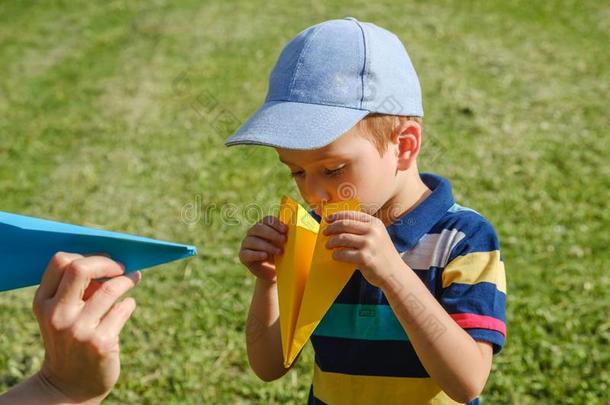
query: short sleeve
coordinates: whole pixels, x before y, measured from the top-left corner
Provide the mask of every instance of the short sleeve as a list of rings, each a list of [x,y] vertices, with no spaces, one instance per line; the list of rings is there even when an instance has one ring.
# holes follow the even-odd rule
[[[469,214],[466,223],[462,227],[463,237],[450,253],[447,264],[442,271],[441,281],[442,285],[440,297],[440,303],[455,321],[459,325],[477,341],[485,341],[492,344],[494,354],[499,353],[504,345],[506,337],[506,280],[504,263],[500,252],[498,238],[491,224],[484,218],[477,214]]]

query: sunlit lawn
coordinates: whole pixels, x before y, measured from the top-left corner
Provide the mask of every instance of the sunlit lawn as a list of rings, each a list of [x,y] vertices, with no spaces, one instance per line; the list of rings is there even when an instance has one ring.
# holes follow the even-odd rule
[[[147,271],[134,294],[139,308],[122,335],[123,374],[107,403],[304,403],[310,382],[313,357],[309,346],[295,369],[278,382],[263,384],[248,368],[244,338],[244,320],[254,280],[239,264],[236,253],[247,226],[276,206],[282,193],[298,196],[286,171],[279,166],[272,151],[261,148],[223,148],[223,141],[263,101],[269,72],[285,41],[313,23],[349,15],[389,28],[405,42],[423,83],[425,110],[425,135],[420,167],[450,178],[458,201],[483,213],[497,228],[506,264],[508,281],[508,339],[504,351],[497,357],[483,397],[485,403],[610,404],[610,326],[609,229],[608,101],[610,94],[609,45],[610,7],[598,1],[430,1],[303,3],[243,1],[72,2],[0,1],[0,209],[198,245],[199,257]],[[37,327],[30,308],[33,288],[0,294],[0,391],[32,373],[40,364],[42,353]]]

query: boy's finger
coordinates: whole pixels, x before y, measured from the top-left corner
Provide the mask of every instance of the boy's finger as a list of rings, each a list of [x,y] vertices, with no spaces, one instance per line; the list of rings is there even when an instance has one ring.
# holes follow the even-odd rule
[[[249,263],[260,261],[267,259],[269,257],[267,252],[248,249],[242,249],[240,253],[240,257],[242,261],[242,262]]]
[[[122,276],[118,276],[104,282],[91,297],[87,301],[81,313],[80,318],[87,324],[97,325],[102,317],[112,307],[119,297],[135,286],[141,279],[141,272],[133,272]]]
[[[277,276],[276,272],[275,267],[274,265],[267,262],[262,262],[254,271],[256,276],[264,279],[270,281],[276,278]]]
[[[347,233],[341,233],[343,234],[336,235],[332,237],[327,241],[325,245],[327,249],[332,249],[340,247],[343,248],[359,249],[364,247],[366,241],[364,237]]]
[[[338,261],[356,264],[360,264],[360,254],[359,250],[355,249],[349,249],[337,249],[333,251],[332,255],[333,259]]]
[[[268,253],[273,255],[282,253],[282,249],[277,247],[263,239],[256,237],[252,236],[248,236],[243,240],[242,248],[260,251],[264,251]]]
[[[327,225],[323,232],[326,236],[327,235],[342,233],[351,233],[359,235],[362,235],[367,233],[369,229],[369,225],[361,221],[354,220],[350,219],[344,219],[340,220],[336,220]]]
[[[118,336],[125,324],[136,308],[136,303],[134,299],[129,297],[119,303],[114,305],[98,325],[97,330],[106,336]]]
[[[260,222],[266,225],[268,225],[280,232],[285,234],[288,230],[288,226],[281,222],[279,218],[274,216],[268,216],[263,218]]]
[[[92,279],[96,279],[104,277],[114,277],[123,274],[124,268],[116,262],[106,257],[98,256],[89,256],[91,257],[80,258],[73,261],[64,269],[63,276],[54,299],[68,304],[76,303],[82,300],[86,289]]]
[[[364,222],[371,222],[375,219],[371,215],[358,211],[340,211],[326,217],[326,221],[330,223],[337,220],[346,219],[359,221]]]
[[[61,281],[65,268],[74,260],[82,258],[83,256],[79,254],[61,252],[57,252],[49,262],[43,275],[41,283],[35,295],[35,300],[43,300],[48,299],[54,296]]]
[[[270,226],[265,224],[259,223],[259,226],[254,226],[250,234],[251,236],[255,236],[271,241],[280,245],[280,248],[286,240],[286,235],[278,231]]]

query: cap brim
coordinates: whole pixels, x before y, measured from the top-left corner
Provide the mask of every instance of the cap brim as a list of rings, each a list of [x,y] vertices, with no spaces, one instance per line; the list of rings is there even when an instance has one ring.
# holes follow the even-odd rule
[[[226,147],[243,144],[268,146],[280,148],[305,150],[321,148],[331,143],[351,128],[370,112],[365,110],[327,105],[280,101],[272,101],[266,103],[251,117],[242,125],[238,131],[225,142]]]

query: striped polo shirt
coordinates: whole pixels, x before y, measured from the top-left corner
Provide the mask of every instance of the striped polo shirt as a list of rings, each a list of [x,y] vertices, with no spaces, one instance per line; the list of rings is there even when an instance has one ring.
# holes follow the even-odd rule
[[[476,340],[490,342],[496,355],[502,348],[506,337],[505,314],[506,286],[504,266],[496,234],[491,224],[477,212],[455,203],[449,182],[440,176],[422,173],[420,178],[433,192],[410,212],[388,226],[387,230],[398,252],[411,269],[415,272],[458,325]],[[422,365],[405,331],[394,314],[381,289],[369,284],[360,272],[356,271],[335,301],[312,335],[311,340],[315,354],[315,370],[308,403],[337,405],[344,404],[456,404],[430,377]],[[469,404],[480,403],[478,398]],[[319,217],[311,213],[319,221]]]

